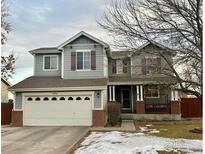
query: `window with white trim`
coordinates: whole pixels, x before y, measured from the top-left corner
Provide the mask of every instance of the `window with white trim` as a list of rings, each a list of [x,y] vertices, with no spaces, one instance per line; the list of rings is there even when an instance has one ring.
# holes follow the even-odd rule
[[[47,55],[45,56],[44,57],[44,70],[58,70],[58,55]]]
[[[158,69],[157,64],[157,58],[153,58],[149,57],[150,58],[146,58],[147,64],[147,74],[150,74],[157,73],[158,70],[157,67]]]
[[[145,98],[159,98],[159,86],[155,85],[151,86],[144,86],[144,94]]]
[[[80,51],[76,51],[76,69],[79,70],[90,70],[91,68],[91,51],[89,50],[83,50],[85,51],[78,50]]]

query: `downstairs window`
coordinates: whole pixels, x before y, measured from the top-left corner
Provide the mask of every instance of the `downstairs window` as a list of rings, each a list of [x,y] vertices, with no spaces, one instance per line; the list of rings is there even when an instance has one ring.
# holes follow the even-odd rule
[[[156,84],[156,86],[145,86],[144,89],[144,97],[147,98],[159,98],[159,88]]]

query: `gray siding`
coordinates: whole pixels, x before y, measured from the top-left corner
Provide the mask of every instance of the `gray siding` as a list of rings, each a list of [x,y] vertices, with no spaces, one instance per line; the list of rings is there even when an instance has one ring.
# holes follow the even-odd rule
[[[63,72],[65,80],[66,79],[81,79],[98,78],[102,78],[105,76],[104,73],[104,58],[105,52],[102,45],[99,44],[94,46],[93,41],[91,45],[91,43],[89,38],[88,40],[86,41],[86,38],[80,37],[78,41],[78,38],[75,42],[74,41],[75,45],[72,43],[68,44],[64,49],[64,60],[63,58],[64,64],[64,69],[63,67],[64,72]],[[71,71],[71,52],[78,50],[85,50],[87,49],[92,51],[96,51],[96,70],[82,71]],[[86,44],[86,42],[87,42],[89,42],[90,44]],[[83,42],[85,43],[82,43]],[[78,44],[79,43],[81,44]]]
[[[23,102],[22,97],[22,93],[20,92],[16,92],[15,95],[15,109],[22,109],[22,100]]]
[[[142,50],[143,51],[139,54],[134,54],[132,57],[131,75],[134,76],[141,77],[145,76],[142,73],[142,59],[147,56],[152,57],[152,56],[156,56],[156,57],[158,56],[151,53],[153,52],[154,54],[154,50],[161,50],[157,48],[158,49],[153,49],[153,48],[149,46]],[[162,58],[161,59],[161,74],[146,74],[146,77],[154,77],[163,76],[163,72],[164,70],[169,68],[169,67],[166,61]],[[169,60],[172,61],[172,57],[170,53],[166,52],[166,54],[164,51],[164,53]]]
[[[108,61],[108,75],[111,76],[112,74],[112,61],[115,61],[109,58]]]
[[[82,35],[83,36],[81,36],[70,43],[68,44],[93,44],[98,43],[88,38],[87,37]]]
[[[61,76],[61,54],[36,54],[34,60],[35,60],[34,65],[35,65],[34,68],[34,75],[37,76]],[[43,68],[43,56],[46,55],[58,55],[58,70],[54,71],[44,71]]]
[[[101,99],[101,91],[95,91],[94,96],[94,108],[101,108],[101,102],[102,104]],[[100,95],[97,95],[98,94]]]

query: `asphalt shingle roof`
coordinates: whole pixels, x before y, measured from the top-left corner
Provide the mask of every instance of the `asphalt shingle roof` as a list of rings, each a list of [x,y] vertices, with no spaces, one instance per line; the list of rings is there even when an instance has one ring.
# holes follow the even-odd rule
[[[52,88],[59,87],[57,88],[64,87],[81,87],[98,86],[106,86],[107,84],[107,80],[106,78],[92,79],[63,79],[59,76],[49,77],[48,76],[44,77],[35,76],[31,76],[20,82],[11,87],[10,89],[13,90],[20,88]]]

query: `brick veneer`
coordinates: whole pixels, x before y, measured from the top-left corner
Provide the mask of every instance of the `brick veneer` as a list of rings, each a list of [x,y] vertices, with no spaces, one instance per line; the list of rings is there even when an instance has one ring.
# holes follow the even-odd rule
[[[23,126],[23,111],[12,111],[12,123],[11,121],[12,126],[19,126],[17,127],[21,126],[19,127]]]
[[[105,111],[103,110],[94,110],[92,111],[93,113],[93,117],[92,115],[93,119],[92,117],[93,123],[93,125],[94,127],[99,126],[105,126],[106,122],[105,117]]]
[[[136,113],[139,114],[144,114],[145,112],[145,105],[144,101],[136,101]]]
[[[180,103],[179,101],[172,101],[170,102],[171,104],[171,114],[181,114],[181,110]]]

